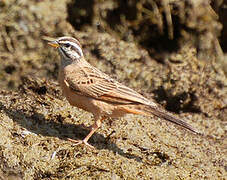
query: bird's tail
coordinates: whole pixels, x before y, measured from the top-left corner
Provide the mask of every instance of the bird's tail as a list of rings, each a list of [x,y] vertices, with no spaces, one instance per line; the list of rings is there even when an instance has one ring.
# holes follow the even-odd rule
[[[166,111],[161,107],[155,106],[148,106],[144,107],[144,105],[139,108],[138,104],[136,107],[137,107],[136,109],[132,108],[127,108],[127,110],[129,113],[138,114],[146,115],[148,116],[152,114],[159,117],[164,119],[175,124],[180,126],[196,134],[203,135],[200,133],[196,130],[190,125],[182,120],[176,117],[170,113]]]
[[[190,125],[184,121],[176,117],[170,113],[159,107],[158,108],[154,107],[149,106],[151,107],[148,108],[150,112],[156,116],[157,116],[166,120],[182,127],[189,130],[190,131],[196,134],[201,134]]]

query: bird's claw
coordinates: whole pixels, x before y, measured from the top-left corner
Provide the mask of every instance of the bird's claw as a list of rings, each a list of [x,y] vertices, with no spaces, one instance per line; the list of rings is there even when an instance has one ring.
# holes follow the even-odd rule
[[[82,144],[84,144],[89,147],[94,149],[95,148],[91,145],[85,140],[76,140],[68,138],[66,139],[74,143],[75,143],[76,146]]]

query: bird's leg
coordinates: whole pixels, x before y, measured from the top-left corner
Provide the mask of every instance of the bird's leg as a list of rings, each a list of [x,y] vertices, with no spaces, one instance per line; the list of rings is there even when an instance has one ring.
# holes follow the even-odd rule
[[[99,127],[101,126],[102,122],[106,117],[102,117],[101,119],[96,120],[94,124],[92,126],[90,133],[82,140],[76,140],[68,138],[69,141],[76,143],[75,145],[84,144],[92,148],[94,148],[93,146],[88,143],[88,141],[92,135],[96,132]]]

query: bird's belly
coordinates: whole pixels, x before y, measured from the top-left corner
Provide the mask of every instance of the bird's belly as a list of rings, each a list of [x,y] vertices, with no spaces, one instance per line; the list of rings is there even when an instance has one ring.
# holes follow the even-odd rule
[[[67,89],[68,92],[63,91],[64,94],[69,103],[73,106],[75,106],[84,110],[90,112],[95,116],[101,116],[116,117],[120,117],[127,113],[126,112],[124,109],[119,106],[115,104],[108,103],[103,101],[88,97],[79,95],[74,92],[70,89]]]
[[[126,112],[121,108],[116,105],[108,103],[98,100],[84,96],[82,96],[75,94],[71,94],[73,95],[66,95],[66,98],[71,105],[74,106],[75,106],[84,110],[90,112],[95,116],[102,116],[115,117],[119,117],[123,116]],[[69,94],[68,92],[67,94]]]
[[[70,104],[70,105],[75,106],[89,112],[97,111],[97,107],[94,104],[91,98],[84,96],[82,96],[78,94],[69,88],[68,87],[64,87],[63,89],[62,87],[63,93],[63,94],[66,98]]]
[[[90,112],[94,114],[94,111],[95,113],[98,109],[94,104],[92,101],[93,100],[87,97],[81,96],[79,96],[74,94],[71,96],[66,96],[67,99],[69,103],[73,106],[75,106],[84,110]]]

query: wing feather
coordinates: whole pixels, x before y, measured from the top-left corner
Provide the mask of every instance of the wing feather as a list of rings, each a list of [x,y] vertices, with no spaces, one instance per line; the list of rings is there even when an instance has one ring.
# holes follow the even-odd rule
[[[150,101],[138,93],[131,89],[119,83],[115,80],[111,78],[97,69],[93,67],[90,67],[86,66],[86,67],[78,69],[74,68],[73,67],[70,73],[65,73],[65,77],[66,81],[70,88],[76,91],[85,96],[89,96],[97,99],[114,103],[126,104],[137,103],[146,104],[150,104]]]

